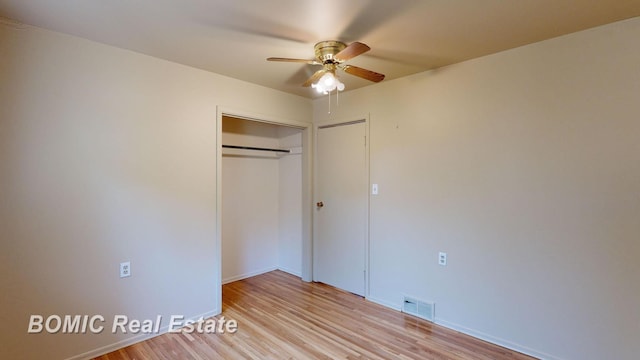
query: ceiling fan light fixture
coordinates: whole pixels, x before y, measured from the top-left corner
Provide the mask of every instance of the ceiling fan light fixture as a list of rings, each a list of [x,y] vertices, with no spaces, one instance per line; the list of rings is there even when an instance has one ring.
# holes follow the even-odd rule
[[[327,94],[335,90],[342,91],[345,89],[345,85],[337,78],[333,72],[328,71],[322,75],[322,76],[315,84],[311,84],[312,88],[316,89],[317,93]]]

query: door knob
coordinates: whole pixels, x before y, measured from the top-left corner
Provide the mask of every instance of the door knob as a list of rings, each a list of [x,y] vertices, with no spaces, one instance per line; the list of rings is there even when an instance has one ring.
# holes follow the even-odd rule
[[[322,208],[324,206],[323,202],[317,202],[317,204],[316,204],[318,208]]]

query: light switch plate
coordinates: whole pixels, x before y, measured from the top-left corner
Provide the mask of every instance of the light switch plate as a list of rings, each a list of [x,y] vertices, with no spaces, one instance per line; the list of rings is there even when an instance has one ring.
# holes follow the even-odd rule
[[[378,195],[378,184],[372,184],[372,195]]]

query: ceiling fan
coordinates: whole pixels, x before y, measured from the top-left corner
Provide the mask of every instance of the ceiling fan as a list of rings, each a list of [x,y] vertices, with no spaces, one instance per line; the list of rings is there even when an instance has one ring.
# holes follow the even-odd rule
[[[368,80],[375,82],[379,82],[383,80],[386,75],[352,65],[344,64],[347,61],[370,50],[370,47],[365,44],[358,42],[354,42],[348,45],[339,41],[331,40],[318,42],[314,47],[315,55],[315,59],[311,60],[274,57],[267,58],[268,61],[292,62],[305,63],[311,65],[322,65],[322,69],[315,72],[302,86],[307,87],[311,86],[321,93],[328,93],[336,89],[340,91],[344,90],[344,85],[336,77],[336,70],[340,69],[349,74]]]

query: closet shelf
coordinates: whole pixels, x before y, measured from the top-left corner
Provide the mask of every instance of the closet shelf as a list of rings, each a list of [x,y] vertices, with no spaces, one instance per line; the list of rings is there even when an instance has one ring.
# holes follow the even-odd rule
[[[267,151],[283,153],[291,153],[291,150],[287,149],[278,149],[270,148],[254,147],[246,146],[228,145],[224,145],[223,143],[222,148],[240,149],[245,150]]]

